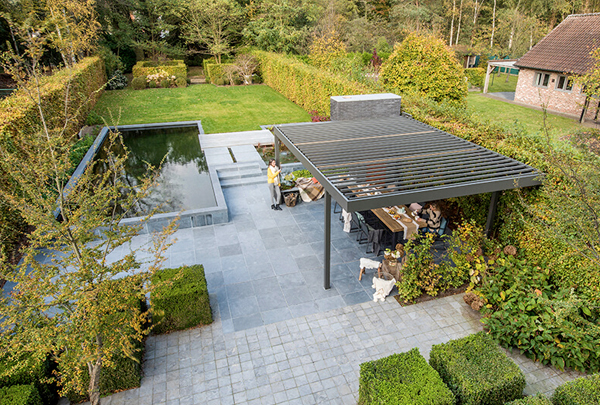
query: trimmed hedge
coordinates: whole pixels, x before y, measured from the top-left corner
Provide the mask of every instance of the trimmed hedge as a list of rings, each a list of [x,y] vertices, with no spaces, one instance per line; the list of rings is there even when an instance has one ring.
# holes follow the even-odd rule
[[[21,359],[0,359],[0,375],[13,367],[17,364],[30,363],[34,363],[33,367],[26,369],[20,369],[7,375],[0,377],[0,388],[5,388],[13,386],[25,386],[34,385],[36,394],[41,398],[40,400],[45,405],[55,404],[58,399],[57,389],[55,384],[41,381],[51,377],[52,373],[52,365],[50,359],[35,361],[32,359],[19,358]],[[3,403],[0,400],[0,405]]]
[[[36,387],[32,384],[26,385],[15,385],[8,387],[4,387],[0,388],[0,405],[42,405],[43,403],[38,391]]]
[[[164,71],[170,75],[170,76],[183,77],[187,79],[187,67],[183,60],[175,60],[171,61],[158,62],[148,61],[139,61],[132,69],[133,77],[144,77]]]
[[[87,116],[102,93],[101,89],[106,82],[106,76],[103,62],[100,57],[90,57],[82,60],[70,70],[64,69],[51,76],[45,76],[41,78],[41,99],[48,126],[52,128],[61,128],[65,122],[65,95],[68,87],[70,101],[66,111],[70,118],[64,135],[75,139],[75,135],[84,124]],[[4,146],[11,147],[14,139],[21,139],[39,134],[42,128],[38,110],[36,105],[28,95],[24,88],[16,91],[0,102],[0,141]],[[22,232],[24,225],[19,215],[9,209],[5,202],[0,199],[0,253],[10,253],[12,245]],[[0,171],[0,187],[14,187],[6,173]]]
[[[481,404],[494,405],[521,398],[525,383],[525,378],[519,367],[500,350],[498,345],[485,333],[481,332],[461,339],[453,340],[443,344],[434,345],[431,350],[429,363],[438,372],[445,383],[456,396],[458,404],[471,405]]]
[[[546,397],[542,394],[537,394],[536,396],[531,396],[505,403],[505,405],[552,405],[552,402]]]
[[[166,283],[155,290],[151,299],[153,314],[154,332],[158,334],[192,327],[198,325],[205,325],[213,322],[203,266],[198,265],[173,269],[165,269],[153,277],[153,283],[157,283],[172,280],[172,283]],[[182,278],[174,279],[181,272]]]
[[[600,404],[600,374],[595,374],[590,376],[577,379],[563,384],[556,389],[552,397],[552,403],[555,405],[596,405]]]
[[[227,66],[232,66],[232,63],[224,63],[220,64],[214,63],[206,63],[205,66],[205,76],[208,81],[213,84],[219,84],[216,82],[220,82],[219,79],[225,81],[224,68]]]
[[[280,54],[254,50],[253,54],[259,61],[263,82],[303,108],[307,111],[317,110],[319,113],[330,114],[330,96],[369,94],[376,92],[376,90],[357,82],[352,81],[309,65],[296,58]]]
[[[360,364],[359,395],[359,405],[376,404],[413,405],[454,405],[454,395],[444,384],[437,372],[431,367],[421,355],[416,347],[407,352]]]

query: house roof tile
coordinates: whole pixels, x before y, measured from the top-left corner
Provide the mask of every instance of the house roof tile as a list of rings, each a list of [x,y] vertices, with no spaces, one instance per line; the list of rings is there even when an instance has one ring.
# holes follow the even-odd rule
[[[564,20],[514,64],[518,67],[576,74],[585,74],[593,67],[594,61],[590,54],[594,50],[600,46],[600,13],[571,15]]]

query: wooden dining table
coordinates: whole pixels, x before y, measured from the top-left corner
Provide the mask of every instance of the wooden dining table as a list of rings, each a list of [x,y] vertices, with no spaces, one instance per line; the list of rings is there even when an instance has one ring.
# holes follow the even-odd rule
[[[396,246],[398,242],[398,234],[401,232],[405,232],[405,228],[387,212],[382,208],[379,208],[371,210],[384,224],[392,233],[392,246]],[[413,214],[406,206],[397,206],[397,208],[405,207],[405,214],[412,220],[418,223]],[[419,224],[419,228],[424,225]],[[404,239],[407,239],[407,236],[405,235]],[[418,227],[416,231],[418,233]],[[412,235],[408,235],[409,238]]]

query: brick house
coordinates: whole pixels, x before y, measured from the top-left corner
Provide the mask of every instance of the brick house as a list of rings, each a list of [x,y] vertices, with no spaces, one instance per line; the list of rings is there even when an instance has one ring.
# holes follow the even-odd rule
[[[515,101],[539,107],[545,105],[549,111],[558,112],[580,117],[585,107],[585,119],[598,120],[599,100],[587,97],[580,85],[572,81],[569,77],[587,73],[594,65],[594,61],[590,54],[594,49],[600,47],[600,13],[571,15],[564,20],[528,52],[515,63],[520,70],[515,96]]]

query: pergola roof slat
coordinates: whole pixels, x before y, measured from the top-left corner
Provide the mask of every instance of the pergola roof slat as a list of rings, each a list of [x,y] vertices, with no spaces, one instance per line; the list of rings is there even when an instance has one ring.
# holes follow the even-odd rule
[[[338,121],[304,124],[285,124],[275,126],[274,133],[319,181],[330,195],[347,211],[354,211],[378,208],[384,206],[470,195],[541,184],[541,173],[527,165],[407,117],[395,117],[356,121]],[[379,187],[381,194],[369,195],[362,189],[370,189]]]

